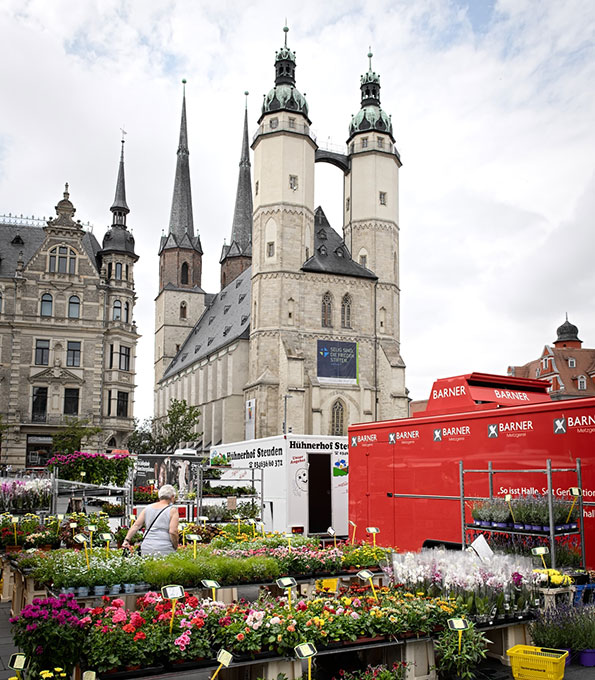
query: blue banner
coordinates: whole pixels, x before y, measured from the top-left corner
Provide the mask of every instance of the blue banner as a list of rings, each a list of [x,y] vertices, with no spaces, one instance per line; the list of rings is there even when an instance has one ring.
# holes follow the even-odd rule
[[[317,375],[320,382],[347,384],[358,384],[358,348],[357,343],[349,342],[343,342],[331,340],[317,340]]]

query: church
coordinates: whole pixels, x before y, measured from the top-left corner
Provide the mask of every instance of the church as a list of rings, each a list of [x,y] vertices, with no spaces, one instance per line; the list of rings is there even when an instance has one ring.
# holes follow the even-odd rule
[[[380,76],[373,71],[370,52],[368,71],[360,78],[361,108],[350,121],[344,154],[320,148],[312,131],[308,103],[296,86],[296,57],[287,43],[287,26],[283,46],[275,53],[275,84],[263,101],[258,127],[250,142],[246,109],[231,238],[221,249],[221,292],[206,294],[201,285],[202,245],[193,223],[186,107],[184,94],[173,198],[168,232],[159,243],[159,290],[155,304],[155,417],[164,417],[172,399],[183,399],[202,410],[195,441],[186,444],[204,453],[213,445],[292,432],[302,434],[346,435],[350,423],[408,416],[405,367],[400,351],[399,222],[398,177],[401,164],[390,117],[380,106]],[[340,235],[329,223],[322,208],[314,205],[315,168],[318,162],[331,163],[343,177],[343,222]]]

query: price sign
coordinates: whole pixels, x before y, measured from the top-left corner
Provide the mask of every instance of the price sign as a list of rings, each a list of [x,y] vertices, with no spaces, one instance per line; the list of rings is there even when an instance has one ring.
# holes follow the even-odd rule
[[[87,540],[87,537],[83,534],[75,534],[73,538],[74,541],[80,544],[86,544]]]
[[[58,520],[60,521],[64,520],[64,515],[62,514],[58,514],[57,517]]]
[[[538,546],[540,547],[535,547],[531,549],[532,554],[536,556],[549,554],[549,548],[546,546]]]
[[[69,525],[70,528],[73,529],[77,528],[78,526],[79,525],[75,522],[70,522]]]
[[[312,657],[316,655],[317,651],[315,646],[311,643],[301,643],[294,648],[295,653],[297,658],[302,659],[307,659]]]
[[[12,654],[7,664],[10,669],[19,671],[24,670],[27,666],[27,659],[25,655],[21,653]]]
[[[328,527],[327,532],[331,537],[336,535],[336,532],[334,528],[332,527]]]
[[[510,494],[506,494],[505,496],[505,500],[508,504],[512,499],[512,495]]]
[[[19,522],[19,518],[17,517],[12,517],[11,520],[12,524],[18,524]]]
[[[219,663],[226,667],[228,667],[232,661],[233,657],[231,653],[224,649],[220,649],[217,654],[216,658]]]
[[[570,490],[571,495],[575,497],[578,497],[582,495],[582,489],[581,489],[577,487],[571,487]]]
[[[162,597],[165,599],[179,599],[184,597],[184,590],[183,586],[177,585],[168,585],[162,587],[161,590]]]
[[[380,531],[378,527],[366,527],[366,532],[370,534],[375,534],[380,533]]]
[[[293,587],[297,585],[295,578],[291,577],[284,577],[276,580],[276,585],[280,588],[284,588],[284,589]]]
[[[89,670],[82,673],[82,680],[96,680],[96,672],[94,671]]]
[[[97,530],[97,526],[93,524],[89,524],[91,525],[87,525],[87,529],[91,532],[96,532]]]
[[[197,534],[187,534],[187,539],[191,541],[199,541],[201,540],[201,536]]]
[[[102,533],[98,536],[100,536],[101,540],[108,542],[109,541],[110,542],[114,540],[114,538],[112,534],[110,533]]]
[[[361,580],[365,581],[370,579],[373,578],[373,574],[374,573],[369,570],[362,570],[357,573],[358,578]]]
[[[221,587],[219,583],[214,580],[204,579],[200,582],[205,588],[209,588],[213,589],[213,588],[217,589]]]
[[[460,618],[453,618],[447,620],[447,624],[450,630],[464,630],[469,628],[469,624],[467,620]]]

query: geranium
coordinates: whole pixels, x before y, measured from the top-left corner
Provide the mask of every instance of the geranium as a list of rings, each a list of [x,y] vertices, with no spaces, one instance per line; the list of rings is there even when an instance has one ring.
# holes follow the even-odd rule
[[[31,671],[39,671],[52,667],[58,657],[69,673],[80,658],[80,649],[85,638],[85,632],[89,620],[87,614],[89,610],[78,605],[72,594],[65,594],[56,598],[34,599],[31,605],[24,607],[18,616],[11,618],[13,639],[18,647],[24,652],[29,659]]]

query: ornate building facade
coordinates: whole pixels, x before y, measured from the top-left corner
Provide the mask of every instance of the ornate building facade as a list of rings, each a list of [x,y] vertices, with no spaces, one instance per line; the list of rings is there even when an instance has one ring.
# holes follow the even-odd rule
[[[549,392],[552,399],[557,400],[571,399],[595,396],[595,348],[584,348],[578,336],[578,328],[567,319],[557,330],[557,337],[552,346],[545,345],[539,357],[521,366],[508,366],[508,375],[524,378],[535,378],[546,380],[550,383]]]
[[[380,79],[371,67],[361,79],[361,109],[352,119],[344,155],[320,149],[312,132],[307,101],[296,87],[296,55],[287,45],[287,27],[284,45],[275,55],[275,87],[265,96],[251,148],[254,154],[254,182],[251,186],[247,117],[246,113],[231,244],[223,246],[220,294],[209,296],[200,289],[182,288],[179,269],[161,280],[156,306],[155,385],[155,416],[163,417],[172,398],[185,399],[203,410],[195,447],[207,451],[210,445],[275,435],[290,429],[296,433],[346,435],[348,423],[407,416],[408,406],[405,385],[405,366],[400,354],[398,173],[401,165],[390,118],[380,106]],[[342,237],[330,226],[322,208],[313,205],[316,162],[332,163],[344,176]],[[185,266],[191,267],[189,244],[197,242],[191,227],[183,237],[175,220],[170,220],[169,234],[161,241],[160,273],[166,268],[164,244],[169,244]],[[201,298],[193,315],[185,316],[194,294]],[[183,106],[181,137],[185,135],[185,110]],[[164,321],[167,308],[173,317],[169,326]],[[182,329],[181,318],[189,319],[188,328]],[[168,333],[177,338],[168,344],[165,340]],[[186,200],[191,196],[187,173]],[[180,200],[179,192],[174,191],[174,205]],[[178,149],[177,185],[181,161]]]
[[[90,444],[91,450],[104,451],[123,447],[133,426],[136,345],[138,336],[134,318],[134,265],[138,258],[134,249],[134,239],[126,224],[129,209],[126,202],[123,146],[112,208],[112,223],[100,245],[94,235],[73,219],[76,211],[66,185],[63,197],[56,206],[57,216],[41,227],[41,221],[0,217],[0,414],[8,429],[2,436],[1,463],[19,467],[43,465],[51,451],[53,435],[71,418],[87,420],[103,430]]]

